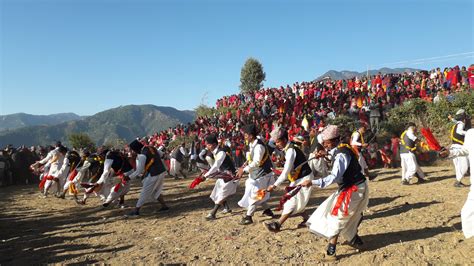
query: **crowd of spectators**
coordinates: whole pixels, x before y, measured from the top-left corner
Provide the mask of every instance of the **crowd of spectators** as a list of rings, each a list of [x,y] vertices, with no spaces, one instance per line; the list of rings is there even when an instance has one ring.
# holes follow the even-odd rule
[[[197,145],[208,133],[217,133],[222,143],[230,148],[238,166],[243,162],[244,146],[244,139],[240,129],[244,124],[253,123],[259,125],[262,137],[269,141],[271,130],[277,126],[288,128],[290,139],[301,140],[304,151],[308,153],[314,148],[312,144],[317,132],[325,126],[330,120],[342,115],[348,116],[359,123],[367,124],[373,133],[380,131],[380,124],[388,116],[391,109],[411,99],[417,98],[437,102],[443,96],[449,100],[453,93],[468,90],[474,88],[474,64],[469,68],[456,66],[442,70],[439,68],[428,71],[409,72],[398,74],[385,74],[379,73],[370,77],[365,76],[342,80],[334,80],[327,78],[317,81],[296,83],[276,88],[265,88],[256,91],[226,96],[217,100],[215,115],[197,117],[194,123],[178,126],[144,138],[148,144],[159,146],[184,136],[195,136]]]
[[[46,148],[40,146],[36,147],[35,146],[28,148],[24,146],[16,148],[9,144],[8,146],[0,150],[0,186],[4,186],[13,185],[37,183],[39,182],[38,176],[35,176],[29,169],[30,165],[45,156],[49,150]]]

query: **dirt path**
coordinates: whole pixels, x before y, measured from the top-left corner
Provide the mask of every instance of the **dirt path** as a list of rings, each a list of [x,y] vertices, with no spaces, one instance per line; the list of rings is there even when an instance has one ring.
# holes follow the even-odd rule
[[[98,199],[94,198],[85,206],[78,206],[71,200],[62,200],[54,198],[40,199],[36,186],[0,188],[0,264],[77,263],[92,263],[105,262],[114,264],[151,263],[298,263],[317,264],[319,255],[326,245],[326,240],[318,238],[306,229],[297,229],[297,225],[302,219],[298,217],[291,219],[285,224],[282,232],[275,234],[267,232],[261,223],[267,219],[260,216],[260,211],[256,214],[253,225],[247,226],[237,225],[244,212],[236,204],[243,193],[244,185],[242,180],[238,193],[230,200],[233,214],[218,215],[219,219],[211,222],[205,221],[204,217],[213,204],[208,197],[214,185],[208,181],[192,191],[187,188],[191,180],[179,181],[166,178],[164,194],[172,209],[165,213],[155,213],[160,204],[150,204],[143,208],[142,217],[137,219],[124,219],[123,215],[131,209],[112,208],[100,211]],[[366,244],[366,251],[355,253],[346,246],[338,245],[339,264],[426,264],[452,264],[456,263],[473,264],[474,239],[465,240],[460,229],[460,211],[470,188],[453,188],[454,179],[451,165],[436,167],[423,167],[430,182],[401,187],[399,170],[381,170],[376,181],[370,183],[370,207],[360,228],[360,234]],[[314,190],[309,206],[309,214],[329,195],[334,191],[335,187],[324,190]],[[139,191],[139,184],[135,184],[126,201],[131,207],[135,204]],[[279,197],[273,196],[271,203],[276,207]]]

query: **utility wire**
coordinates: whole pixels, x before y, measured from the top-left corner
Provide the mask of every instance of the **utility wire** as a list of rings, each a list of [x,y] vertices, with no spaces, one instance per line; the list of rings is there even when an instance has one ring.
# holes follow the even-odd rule
[[[418,59],[409,60],[382,64],[373,65],[369,66],[373,68],[376,67],[390,66],[399,65],[417,65],[425,63],[447,61],[455,59],[460,59],[473,58],[474,56],[474,50],[473,52],[469,52],[454,54],[442,56],[433,57]]]

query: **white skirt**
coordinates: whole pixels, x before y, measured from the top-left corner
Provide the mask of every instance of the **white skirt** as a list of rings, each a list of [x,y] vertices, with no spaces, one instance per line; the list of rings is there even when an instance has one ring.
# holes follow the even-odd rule
[[[222,202],[223,200],[232,195],[235,194],[238,186],[238,180],[226,182],[225,183],[223,179],[217,179],[213,190],[210,196],[210,198],[215,202],[213,203],[218,204]]]
[[[170,161],[170,167],[169,172],[170,170],[170,175],[175,176],[177,176],[181,169],[181,163],[176,160],[177,159],[171,158]]]
[[[145,203],[152,202],[156,201],[160,195],[163,189],[164,181],[164,179],[166,172],[156,176],[148,176],[142,180],[143,187],[142,188],[139,199],[137,202],[136,207],[140,207],[144,205]]]
[[[457,181],[461,182],[462,178],[467,174],[469,167],[469,160],[468,156],[458,156],[453,158],[453,160],[455,171]],[[462,146],[458,144],[452,144],[450,150],[453,150],[462,149]]]
[[[129,192],[130,188],[130,182],[126,182],[125,184],[121,183],[116,185],[112,187],[108,196],[106,200],[105,201],[106,203],[110,203],[118,199],[122,196],[126,195]]]
[[[100,197],[102,201],[106,201],[107,198],[116,185],[120,183],[121,181],[121,179],[117,176],[111,174],[111,175],[108,176],[102,184],[100,189],[97,193],[99,197]]]
[[[245,183],[245,190],[244,194],[242,198],[238,203],[239,207],[247,208],[253,205],[259,205],[267,201],[270,197],[270,193],[266,193],[262,200],[257,199],[257,194],[258,190],[266,189],[275,182],[274,178],[273,173],[270,173],[255,180],[255,179],[248,178]]]
[[[469,238],[474,236],[474,190],[471,186],[471,189],[468,195],[468,198],[465,203],[461,211],[462,230],[466,238]]]
[[[357,185],[357,191],[352,193],[350,202],[348,207],[348,214],[346,217],[343,210],[346,208],[344,201],[343,203],[338,211],[338,215],[332,215],[332,211],[341,192],[335,192],[324,201],[315,211],[308,220],[307,224],[311,232],[324,237],[329,238],[339,235],[348,241],[352,240],[357,233],[359,222],[362,217],[362,212],[367,208],[368,202],[368,189],[367,182]]]
[[[309,201],[311,195],[312,187],[302,187],[297,194],[290,199],[286,202],[285,202],[283,206],[282,215],[291,214],[293,215],[301,213],[304,211]],[[310,180],[314,179],[312,174],[309,175],[304,177],[299,180],[296,181],[291,183],[290,186],[297,186],[302,182],[306,180]]]

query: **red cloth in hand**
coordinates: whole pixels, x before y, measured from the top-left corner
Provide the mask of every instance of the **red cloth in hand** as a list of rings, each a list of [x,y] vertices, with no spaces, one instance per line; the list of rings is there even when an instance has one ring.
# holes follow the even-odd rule
[[[193,180],[193,181],[189,186],[190,189],[193,189],[199,184],[205,180],[202,176],[198,176],[198,177]]]

